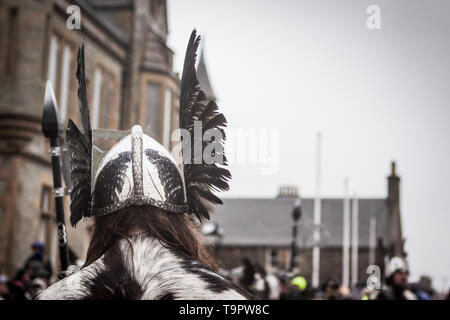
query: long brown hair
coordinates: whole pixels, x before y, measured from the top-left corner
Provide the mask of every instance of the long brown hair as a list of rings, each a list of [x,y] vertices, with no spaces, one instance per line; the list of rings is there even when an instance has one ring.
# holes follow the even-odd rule
[[[93,234],[87,254],[85,266],[89,265],[101,257],[104,253],[115,245],[120,239],[128,239],[137,233],[152,237],[160,241],[164,246],[186,254],[196,260],[213,270],[217,270],[217,265],[213,257],[207,248],[200,243],[200,234],[196,229],[192,220],[187,214],[177,214],[166,212],[161,209],[151,206],[130,206],[106,216],[96,217]]]

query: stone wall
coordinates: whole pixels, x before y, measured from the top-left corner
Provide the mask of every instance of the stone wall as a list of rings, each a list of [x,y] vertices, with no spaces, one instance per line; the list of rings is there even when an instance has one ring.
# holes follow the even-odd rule
[[[138,118],[140,109],[144,109],[145,94],[142,90],[146,81],[157,78],[163,88],[173,90],[172,118],[170,122],[174,128],[178,121],[178,83],[171,71],[171,58],[165,67],[167,74],[142,69],[143,57],[151,57],[152,53],[146,52],[149,47],[145,33],[149,30],[148,0],[140,0],[125,8],[107,14],[130,39],[128,43],[106,24],[94,17],[100,13],[92,9],[86,10],[80,1],[82,20],[81,30],[69,30],[66,26],[66,9],[73,2],[64,0],[0,0],[0,102],[0,271],[13,275],[30,253],[30,244],[37,240],[42,224],[41,199],[42,187],[53,187],[48,141],[42,135],[40,122],[42,114],[45,86],[48,77],[50,45],[52,37],[56,37],[59,43],[70,48],[70,57],[67,117],[80,124],[78,107],[76,71],[76,55],[79,45],[85,44],[86,69],[88,100],[92,109],[95,70],[100,70],[108,81],[108,102],[107,109],[100,108],[100,126],[112,129],[127,129],[143,119]],[[82,220],[75,229],[69,226],[69,197],[65,197],[65,211],[69,245],[78,258],[84,260],[90,238],[91,222]],[[57,238],[49,240],[48,255],[58,268],[59,253],[53,243]],[[54,86],[57,100],[60,104],[60,74]],[[55,222],[55,213],[50,212],[50,234],[56,236],[52,226]],[[165,44],[158,42],[162,49],[172,54]],[[63,54],[63,50],[58,48],[58,60]]]
[[[0,232],[0,270],[11,275],[21,267],[31,251],[30,246],[38,237],[42,222],[41,201],[42,188],[46,186],[51,188],[53,185],[48,142],[42,135],[40,121],[42,112],[48,65],[49,40],[54,34],[71,46],[70,81],[68,96],[68,117],[78,122],[77,82],[75,76],[77,46],[84,42],[86,46],[86,59],[88,92],[92,93],[92,75],[89,71],[101,67],[111,73],[115,80],[115,86],[111,100],[114,108],[112,121],[114,129],[120,126],[121,81],[123,69],[117,56],[125,56],[124,50],[118,51],[104,33],[96,29],[96,35],[109,43],[107,47],[82,31],[66,29],[65,21],[66,17],[59,11],[54,1],[2,1],[0,5],[0,26],[2,30],[8,30],[10,12],[17,9],[16,18],[15,39],[7,32],[0,37],[0,55],[2,62],[6,61],[8,43],[16,41],[14,64],[6,75],[5,62],[1,64],[0,73]],[[65,209],[69,246],[80,259],[84,259],[89,241],[89,222],[81,221],[75,230],[69,226],[69,198],[65,197]],[[53,211],[49,224],[49,233],[55,236],[47,245],[47,254],[56,268],[59,263],[59,255],[56,241],[55,220]],[[90,21],[83,20],[88,27]],[[116,54],[111,54],[111,50],[116,50]],[[63,1],[58,4],[64,6]]]

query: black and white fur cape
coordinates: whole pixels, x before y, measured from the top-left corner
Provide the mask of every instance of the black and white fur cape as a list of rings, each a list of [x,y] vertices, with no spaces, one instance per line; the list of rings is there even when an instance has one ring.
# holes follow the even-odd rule
[[[95,262],[52,285],[47,289],[39,294],[36,299],[44,300],[121,299],[142,300],[159,299],[170,300],[174,299],[197,300],[234,300],[250,298],[246,293],[211,270],[192,258],[174,251],[164,246],[156,239],[137,235],[128,240],[122,240]]]

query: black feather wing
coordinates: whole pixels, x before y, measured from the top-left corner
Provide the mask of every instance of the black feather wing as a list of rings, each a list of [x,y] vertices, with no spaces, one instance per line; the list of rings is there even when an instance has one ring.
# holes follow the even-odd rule
[[[78,95],[80,102],[80,112],[82,125],[84,133],[87,139],[89,146],[92,142],[92,134],[90,120],[86,87],[85,67],[84,44],[79,49],[77,59],[78,65],[76,74],[78,82]]]
[[[227,123],[225,116],[220,112],[217,104],[213,101],[205,102],[205,95],[201,88],[197,76],[195,66],[200,39],[195,30],[193,30],[188,45],[185,58],[181,82],[180,103],[180,128],[185,129],[189,132],[191,139],[190,152],[183,152],[183,168],[186,187],[186,192],[189,208],[201,221],[204,218],[209,219],[209,214],[202,200],[206,200],[214,204],[222,204],[222,200],[211,191],[225,191],[229,189],[228,181],[232,177],[229,171],[226,167],[226,159],[223,150],[223,145],[225,138],[225,134],[224,129]],[[202,137],[206,130],[216,130],[220,133],[222,137],[220,141],[204,141],[201,143],[202,147],[202,154],[207,146],[214,142],[216,146],[221,145],[218,149],[214,148],[213,153],[222,157],[222,162],[206,163],[202,156],[202,164],[194,164],[194,125],[195,121],[201,121],[202,125]],[[185,158],[190,154],[190,159]]]
[[[73,227],[75,226],[79,220],[86,216],[90,216],[91,184],[91,152],[86,138],[79,130],[72,120],[69,120],[67,133],[66,137],[67,141],[68,152],[70,157],[70,167],[72,186],[70,207],[71,211],[70,221]]]
[[[90,210],[91,198],[91,165],[92,135],[86,88],[84,49],[84,46],[81,46],[78,52],[78,65],[76,74],[78,82],[78,95],[80,103],[80,112],[83,131],[83,134],[78,128],[72,120],[69,120],[66,137],[67,149],[69,156],[70,176],[72,185],[71,196],[71,202],[70,206],[71,212],[70,221],[74,228],[78,221],[85,217],[89,217],[91,214]]]

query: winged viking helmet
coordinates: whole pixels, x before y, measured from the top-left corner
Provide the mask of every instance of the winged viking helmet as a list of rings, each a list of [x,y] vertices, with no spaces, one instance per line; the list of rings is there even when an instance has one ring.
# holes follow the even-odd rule
[[[84,55],[84,47],[79,48],[77,76],[79,86],[78,91],[83,132],[80,131],[73,121],[69,120],[66,138],[70,162],[70,173],[72,186],[70,207],[71,211],[70,221],[74,227],[82,217],[93,217],[111,214],[120,209],[134,205],[151,205],[172,213],[194,213],[200,221],[204,218],[209,219],[208,211],[202,201],[206,200],[214,204],[222,204],[221,200],[212,191],[223,191],[229,188],[228,181],[232,176],[226,167],[226,159],[223,153],[223,144],[225,137],[223,129],[226,125],[226,120],[214,101],[203,103],[206,99],[198,81],[195,66],[200,38],[193,30],[187,48],[181,82],[179,124],[189,135],[191,143],[187,146],[182,144],[182,166],[181,170],[168,150],[151,137],[145,134],[140,126],[133,126],[131,133],[113,146],[102,159],[96,171],[92,174],[92,136],[86,90]],[[212,156],[222,155],[222,163],[195,160],[194,139],[194,127],[197,121],[201,121],[202,136],[208,130],[218,130],[223,138],[218,141],[202,141],[202,154],[211,143],[220,147],[211,149]]]

